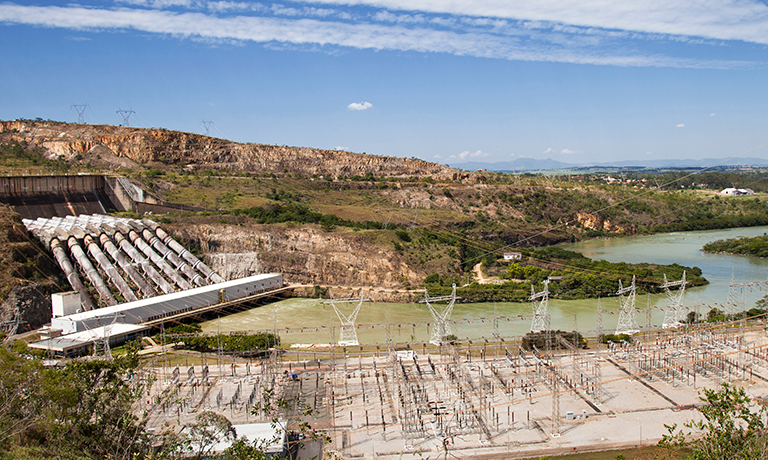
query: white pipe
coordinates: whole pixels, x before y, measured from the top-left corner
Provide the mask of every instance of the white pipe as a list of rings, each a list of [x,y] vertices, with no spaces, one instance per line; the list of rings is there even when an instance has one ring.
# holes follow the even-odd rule
[[[92,257],[97,261],[100,266],[120,292],[125,300],[128,302],[139,300],[129,286],[99,247],[90,235],[86,235],[83,241]]]
[[[101,244],[129,277],[140,290],[145,298],[154,297],[156,294],[150,285],[135,269],[131,263],[127,260],[124,253],[118,249],[105,233],[100,233],[99,238]]]
[[[158,254],[133,230],[128,233],[132,243],[141,251],[175,283],[179,287],[183,290],[187,290],[193,288],[190,284]]]
[[[208,282],[197,273],[187,264],[176,255],[173,251],[163,244],[157,236],[145,228],[142,232],[142,235],[147,242],[165,258],[175,265],[177,269],[183,273],[198,286],[203,286],[208,285]]]
[[[120,232],[116,232],[114,235],[115,240],[122,250],[130,256],[135,263],[139,265],[150,280],[158,286],[163,293],[168,294],[175,292],[174,288],[169,284],[141,254]]]
[[[70,251],[79,265],[84,271],[99,295],[101,302],[108,306],[112,306],[117,304],[116,300],[97,271],[91,263],[84,251],[75,237],[70,237],[68,240],[68,244]]]
[[[64,272],[71,287],[79,293],[81,306],[84,311],[95,309],[93,303],[86,289],[75,270],[70,260],[62,246],[60,241],[56,238],[52,238],[50,241],[50,246],[55,258]]]
[[[194,268],[201,272],[205,277],[213,283],[221,283],[225,281],[222,277],[212,270],[164,231],[163,229],[158,226],[154,231],[157,235],[166,245],[172,249],[188,262]]]

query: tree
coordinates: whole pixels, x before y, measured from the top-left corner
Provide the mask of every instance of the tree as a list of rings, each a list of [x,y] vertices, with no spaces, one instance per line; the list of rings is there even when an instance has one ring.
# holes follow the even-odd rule
[[[183,458],[190,458],[195,460],[199,460],[212,457],[214,446],[220,442],[225,441],[234,441],[236,437],[236,432],[231,423],[225,416],[209,411],[204,411],[197,415],[193,424],[184,427],[181,438],[181,442],[176,445],[182,449]]]
[[[687,448],[691,449],[690,460],[718,460],[722,459],[737,460],[768,458],[768,409],[754,403],[743,388],[737,388],[725,383],[717,390],[704,389],[704,396],[699,398],[707,404],[700,409],[704,420],[686,422],[683,427],[700,431],[704,434],[696,439],[691,439],[691,432],[678,431],[676,424],[671,426],[665,425],[669,432],[660,442],[660,446],[672,449]]]
[[[148,444],[143,422],[135,416],[134,404],[143,390],[143,386],[132,383],[128,377],[134,360],[130,353],[124,358],[109,362],[73,362],[61,368],[46,368],[39,362],[26,355],[0,347],[0,451],[23,450],[27,458],[44,458],[51,457],[130,459],[133,455],[145,453]]]

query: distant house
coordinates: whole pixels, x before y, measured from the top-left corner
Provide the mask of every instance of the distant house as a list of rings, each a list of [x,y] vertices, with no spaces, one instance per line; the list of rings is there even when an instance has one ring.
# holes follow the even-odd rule
[[[727,188],[718,193],[722,195],[727,196],[739,196],[750,195],[754,194],[754,190],[746,188],[744,189],[731,188]]]
[[[503,254],[503,258],[505,261],[520,260],[521,260],[522,256],[523,255],[519,252],[504,252]]]

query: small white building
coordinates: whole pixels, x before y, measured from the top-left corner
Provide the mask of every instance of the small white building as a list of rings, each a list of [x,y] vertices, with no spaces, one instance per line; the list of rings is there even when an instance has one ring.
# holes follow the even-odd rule
[[[507,261],[520,260],[522,259],[522,254],[519,252],[504,252],[503,255],[503,260]]]
[[[719,192],[720,195],[729,196],[739,196],[750,195],[754,194],[754,190],[746,188],[744,189],[730,188],[726,188]]]

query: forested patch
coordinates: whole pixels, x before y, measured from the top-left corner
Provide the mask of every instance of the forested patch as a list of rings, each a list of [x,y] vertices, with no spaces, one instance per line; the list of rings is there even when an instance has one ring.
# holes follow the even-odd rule
[[[753,237],[741,237],[723,240],[719,240],[703,245],[703,251],[709,253],[725,253],[752,256],[764,258],[768,256],[768,235],[764,235]]]

